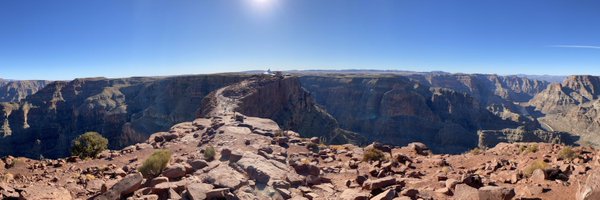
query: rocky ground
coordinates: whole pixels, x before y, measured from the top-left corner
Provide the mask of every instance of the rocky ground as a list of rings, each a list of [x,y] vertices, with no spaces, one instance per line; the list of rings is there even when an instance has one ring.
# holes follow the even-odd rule
[[[2,180],[0,184],[0,193],[3,198],[40,199],[260,199],[576,199],[596,199],[600,190],[598,169],[600,158],[595,148],[573,147],[572,156],[565,157],[563,149],[570,147],[553,144],[534,143],[500,144],[488,150],[476,150],[460,155],[433,155],[422,143],[413,143],[404,147],[391,147],[375,143],[364,148],[352,145],[336,145],[330,146],[319,144],[319,138],[300,138],[296,132],[280,130],[278,125],[271,120],[244,116],[237,114],[227,114],[174,125],[171,131],[153,134],[147,142],[134,145],[119,151],[104,151],[98,159],[82,160],[75,158],[52,160],[35,160],[7,157],[1,162]],[[153,178],[144,178],[137,170],[143,161],[157,149],[170,149],[173,153],[170,163],[160,176]],[[381,161],[365,161],[364,153],[376,150],[386,153]],[[204,159],[203,150],[209,146],[215,147],[217,153],[214,160]],[[545,170],[537,169],[530,175],[526,174],[529,167],[543,162]]]

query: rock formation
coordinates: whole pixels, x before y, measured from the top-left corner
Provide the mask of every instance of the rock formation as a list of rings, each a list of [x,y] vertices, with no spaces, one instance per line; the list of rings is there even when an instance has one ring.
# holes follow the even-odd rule
[[[35,93],[47,85],[51,81],[37,80],[28,80],[24,81],[12,80],[8,80],[0,79],[0,102],[18,102],[26,98],[26,97]]]
[[[595,76],[570,76],[562,83],[556,83],[549,86],[548,88],[537,95],[529,102],[537,110],[542,113],[542,117],[538,120],[554,131],[558,131],[567,132],[580,138],[579,143],[581,144],[599,146],[600,142],[597,132],[600,131],[600,116],[597,114],[600,109],[600,78]]]
[[[36,158],[41,156],[54,158],[68,156],[68,151],[71,142],[75,137],[88,131],[96,131],[107,137],[111,148],[120,148],[133,143],[143,141],[153,132],[168,129],[172,124],[193,119],[201,101],[207,94],[219,88],[246,79],[245,75],[202,75],[198,76],[159,77],[116,79],[97,78],[77,79],[69,82],[57,81],[48,85],[43,89],[18,103],[2,104],[2,117],[3,125],[0,131],[0,155],[20,155]],[[17,148],[24,146],[31,148]]]
[[[430,145],[435,152],[460,153],[477,146],[477,130],[497,130],[507,128],[513,128],[534,122],[531,118],[524,117],[521,106],[514,105],[513,101],[526,101],[531,97],[547,83],[514,77],[505,77],[477,75],[432,75],[411,75],[407,77],[388,75],[354,75],[350,76],[342,75],[302,76],[300,79],[303,87],[315,97],[317,103],[323,106],[339,123],[342,128],[358,133],[372,140],[383,141],[391,144],[404,145],[414,141],[420,141]]]

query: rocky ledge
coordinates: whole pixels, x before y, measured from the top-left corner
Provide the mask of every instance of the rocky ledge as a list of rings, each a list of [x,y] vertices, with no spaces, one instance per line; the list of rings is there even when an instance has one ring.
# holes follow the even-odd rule
[[[55,160],[32,160],[24,158],[4,157],[0,163],[2,174],[0,185],[0,198],[38,199],[273,199],[501,199],[597,199],[600,194],[600,155],[596,149],[584,147],[569,147],[556,144],[530,143],[500,144],[490,149],[477,149],[461,155],[434,155],[423,143],[412,143],[403,147],[395,147],[374,143],[365,147],[350,145],[322,145],[318,138],[301,138],[297,132],[281,130],[273,120],[233,114],[227,114],[178,124],[172,127],[170,131],[153,134],[148,141],[117,150],[104,151],[97,159],[81,160],[75,157]],[[145,159],[157,149],[169,149],[173,154],[168,165],[157,177],[145,177],[137,170]],[[203,152],[210,146],[217,150],[214,158],[205,158]]]

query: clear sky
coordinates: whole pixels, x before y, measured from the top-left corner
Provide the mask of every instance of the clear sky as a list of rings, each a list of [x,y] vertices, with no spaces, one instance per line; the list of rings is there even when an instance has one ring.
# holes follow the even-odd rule
[[[71,79],[77,77],[103,76],[113,77],[190,74],[272,68],[278,70],[301,69],[387,69],[425,71],[438,70],[453,72],[513,74],[519,73],[564,75],[569,74],[600,74],[600,1],[576,0],[553,1],[549,0],[458,0],[454,1],[436,0],[189,0],[54,0],[50,1],[28,0],[0,1],[0,77],[16,79]]]

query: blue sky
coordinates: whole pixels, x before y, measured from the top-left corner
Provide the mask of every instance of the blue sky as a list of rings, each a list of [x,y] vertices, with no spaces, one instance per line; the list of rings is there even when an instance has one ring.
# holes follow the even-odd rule
[[[440,70],[452,72],[512,74],[518,73],[563,75],[570,74],[600,74],[600,1],[572,0],[557,1],[543,0],[488,1],[482,0],[432,1],[426,0],[135,0],[60,0],[46,1],[20,0],[16,1],[0,1],[0,77],[16,79],[67,79],[96,76],[117,77],[208,73],[257,69],[390,69],[423,71]]]

